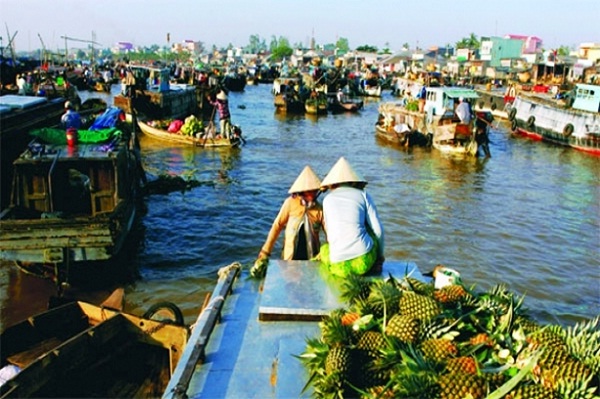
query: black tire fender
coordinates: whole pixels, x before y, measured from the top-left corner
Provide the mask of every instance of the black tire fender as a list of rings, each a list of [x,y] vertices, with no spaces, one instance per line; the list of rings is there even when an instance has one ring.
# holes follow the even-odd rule
[[[574,128],[573,124],[569,123],[564,127],[563,132],[563,134],[567,137],[568,137],[573,133],[574,129]]]
[[[517,108],[511,108],[509,112],[508,116],[511,121],[515,119],[517,110],[515,109]]]
[[[484,105],[484,102],[483,101],[479,101],[478,104],[479,108],[482,109],[483,109]]]
[[[144,313],[143,318],[148,319],[164,322],[171,324],[179,325],[184,326],[184,318],[182,313],[178,306],[171,302],[163,301],[164,302],[159,302],[153,305]],[[168,314],[168,318],[164,318],[162,317]]]
[[[493,111],[497,109],[497,107],[496,103],[492,102],[491,106],[491,110]]]
[[[535,118],[534,116],[530,116],[527,120],[527,126],[529,127],[533,127],[535,124]]]
[[[516,131],[517,127],[517,123],[516,119],[513,119],[511,123],[511,128],[513,132]]]

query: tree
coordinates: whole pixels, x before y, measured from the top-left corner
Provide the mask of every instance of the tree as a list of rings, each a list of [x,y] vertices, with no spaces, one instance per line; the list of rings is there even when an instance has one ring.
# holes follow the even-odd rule
[[[567,56],[570,54],[571,50],[571,49],[569,46],[563,45],[557,49],[557,54],[561,56]]]
[[[288,39],[284,37],[280,36],[278,40],[274,35],[271,41],[270,49],[272,56],[274,60],[280,60],[293,54],[293,50],[289,43]]]
[[[477,38],[477,36],[473,33],[471,33],[469,37],[463,38],[455,44],[457,48],[480,49],[480,42]]]
[[[358,47],[357,46],[356,51],[358,51],[372,53],[376,53],[378,52],[378,48],[374,46],[367,45],[363,45]]]
[[[348,39],[340,37],[335,43],[335,47],[339,53],[344,54],[350,51]]]

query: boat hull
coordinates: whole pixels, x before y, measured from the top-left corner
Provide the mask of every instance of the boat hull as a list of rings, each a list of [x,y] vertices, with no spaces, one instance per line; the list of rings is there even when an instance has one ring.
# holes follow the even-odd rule
[[[21,370],[16,376],[0,387],[0,398],[23,397],[159,397],[166,387],[171,375],[177,364],[189,337],[189,331],[187,327],[144,318],[90,303],[79,301],[68,303],[31,317],[4,330],[0,338],[2,345],[2,367],[9,364]]]
[[[532,96],[524,96],[518,95],[509,114],[512,131],[516,134],[538,141],[542,141],[575,149],[595,155],[600,155],[600,113],[591,112],[562,108]]]
[[[165,142],[209,148],[214,147],[223,147],[227,148],[238,147],[241,145],[241,140],[239,137],[235,136],[229,139],[219,137],[211,138],[207,137],[207,138],[183,135],[181,134],[171,133],[167,131],[153,127],[142,121],[138,121],[138,125],[142,133],[148,136]]]
[[[306,349],[306,338],[320,333],[319,322],[333,310],[342,306],[341,291],[342,280],[321,272],[319,262],[270,260],[264,282],[256,280],[243,273],[236,279],[228,296],[213,295],[216,304],[222,302],[222,309],[210,335],[199,334],[190,338],[163,398],[167,399],[179,397],[183,394],[188,397],[209,397],[300,398],[313,398],[312,388],[302,390],[309,379],[308,371],[296,357]],[[415,264],[409,262],[385,261],[380,278],[391,274],[397,277],[411,275],[417,279],[424,279]],[[193,353],[203,351],[198,362],[193,361]],[[194,332],[203,325],[197,322]],[[204,319],[202,313],[198,320]],[[215,306],[208,304],[207,309]]]

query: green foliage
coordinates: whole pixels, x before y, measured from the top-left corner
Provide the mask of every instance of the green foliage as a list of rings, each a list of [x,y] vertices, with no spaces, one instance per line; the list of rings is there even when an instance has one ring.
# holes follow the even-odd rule
[[[358,51],[372,53],[376,53],[378,52],[378,48],[376,46],[366,45],[362,45],[358,47],[357,46],[356,51]]]
[[[291,47],[287,38],[280,36],[278,40],[274,35],[271,41],[270,48],[273,59],[278,61],[283,59],[284,57],[288,57],[292,55],[293,51],[292,47]]]
[[[481,44],[477,37],[474,33],[471,33],[469,37],[462,38],[461,40],[456,43],[456,47],[458,48],[479,49]]]

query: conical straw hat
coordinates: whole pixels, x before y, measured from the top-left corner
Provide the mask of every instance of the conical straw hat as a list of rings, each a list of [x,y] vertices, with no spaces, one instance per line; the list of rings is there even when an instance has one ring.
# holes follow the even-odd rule
[[[344,157],[341,157],[332,168],[322,182],[320,187],[324,187],[336,184],[347,182],[360,182],[367,183],[364,179],[354,171],[352,167]]]
[[[302,192],[307,191],[319,190],[321,184],[320,180],[314,171],[309,167],[311,166],[306,166],[297,178],[293,184],[290,188],[288,192],[291,193],[298,193]]]

